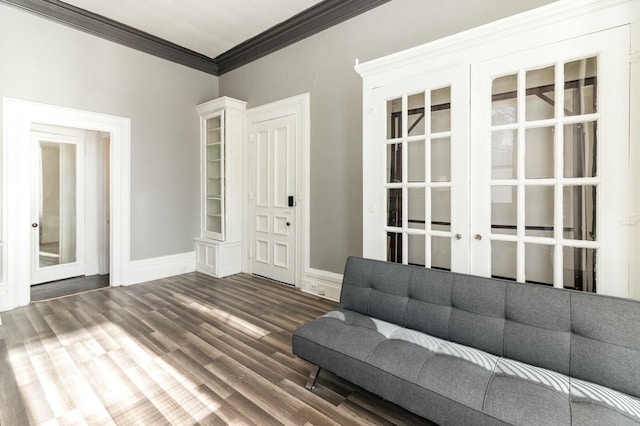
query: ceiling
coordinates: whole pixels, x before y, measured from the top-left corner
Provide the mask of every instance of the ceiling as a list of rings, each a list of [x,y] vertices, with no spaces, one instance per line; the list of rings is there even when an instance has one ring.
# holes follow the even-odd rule
[[[4,3],[143,52],[218,76],[392,0],[133,0],[0,0]]]
[[[214,58],[244,41],[253,37],[322,1],[322,0],[148,0],[64,0],[69,4],[119,22],[209,57]]]

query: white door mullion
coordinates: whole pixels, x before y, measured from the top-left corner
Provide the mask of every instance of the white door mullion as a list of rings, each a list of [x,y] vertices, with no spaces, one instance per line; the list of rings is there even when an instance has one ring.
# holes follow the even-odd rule
[[[408,227],[409,214],[408,203],[408,189],[405,185],[402,189],[402,203],[401,207],[402,221],[402,264],[408,264],[409,258],[409,247],[408,243],[409,237],[407,233]],[[403,149],[403,170],[407,164],[404,160],[406,157],[406,153],[407,149]]]
[[[525,149],[526,143],[525,139],[526,131],[524,126],[525,120],[526,96],[526,70],[520,69],[518,73],[517,86],[517,120],[518,126],[517,135],[517,179],[518,183],[517,190],[516,227],[517,242],[516,247],[516,277],[517,281],[524,282],[526,278],[525,273],[526,269],[525,264],[526,257],[524,239],[526,233],[525,229],[526,223],[525,186],[525,165],[526,153]]]
[[[408,178],[408,158],[409,144],[407,140],[408,136],[408,98],[407,94],[402,94],[402,112],[401,117],[402,135],[402,148],[401,152],[402,172],[402,184],[401,207],[401,212],[402,222],[400,225],[402,229],[401,237],[402,249],[402,264],[408,264],[409,255],[408,242],[409,237],[406,231],[408,228],[408,212],[408,190],[407,186]]]
[[[564,115],[565,96],[564,83],[565,79],[564,74],[564,67],[562,61],[556,62],[555,83],[555,89],[556,98],[554,112],[556,120],[555,129],[554,160],[554,174],[556,181],[554,195],[554,237],[556,241],[554,253],[554,264],[553,283],[554,287],[562,288],[564,279],[563,275],[564,267],[563,263],[564,259],[563,246],[561,242],[564,236],[563,215],[564,210],[563,203],[563,193],[564,155],[564,130],[562,122],[562,118]]]
[[[425,239],[425,266],[430,268],[432,265],[432,255],[431,251],[432,243],[432,236],[431,232],[432,226],[432,214],[431,210],[432,202],[431,165],[431,94],[431,90],[426,90],[424,94],[425,103],[424,107],[425,133],[425,183],[425,228],[426,232]]]
[[[431,267],[432,265],[431,243],[432,239],[431,222],[432,224],[432,214],[431,210],[432,190],[430,184],[427,184],[425,190],[425,227],[426,231],[425,246],[425,267]]]

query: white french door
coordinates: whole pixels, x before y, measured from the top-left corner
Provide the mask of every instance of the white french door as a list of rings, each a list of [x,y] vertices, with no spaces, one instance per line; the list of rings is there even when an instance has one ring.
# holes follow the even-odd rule
[[[628,295],[628,241],[624,227],[628,186],[629,28],[621,27],[482,62],[452,67],[372,90],[372,135],[364,147],[364,256],[396,262],[622,296]]]
[[[85,274],[84,251],[84,148],[82,139],[71,136],[50,135],[32,131],[32,149],[34,161],[33,180],[34,184],[32,194],[31,285],[68,278]]]
[[[293,115],[252,124],[250,137],[252,174],[251,183],[251,248],[250,252],[252,273],[289,284],[295,284],[295,254],[296,228],[295,219],[296,171],[295,167],[296,153],[296,118]]]
[[[369,214],[365,214],[364,256],[386,259],[394,262],[467,272],[469,267],[468,152],[467,148],[469,111],[468,94],[468,67],[463,66],[437,72],[375,90],[374,133],[377,137],[371,141],[370,149],[364,149],[365,175],[369,169],[366,165],[376,165],[377,172],[365,176],[365,198],[374,201],[365,207]],[[367,232],[367,229],[383,229],[384,232]],[[376,183],[367,184],[370,179]]]
[[[622,219],[627,211],[628,171],[628,67],[629,37],[628,28],[622,27],[475,64],[471,68],[472,139],[470,145],[472,198],[471,231],[478,238],[472,240],[471,269],[474,273],[586,291],[626,296],[628,279],[628,236]]]

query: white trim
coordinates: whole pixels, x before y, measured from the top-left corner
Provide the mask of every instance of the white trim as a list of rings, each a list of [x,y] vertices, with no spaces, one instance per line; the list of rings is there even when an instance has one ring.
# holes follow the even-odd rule
[[[636,119],[640,116],[640,72],[640,30],[637,17],[639,13],[635,13],[635,21],[631,29],[630,82],[630,88],[629,93],[634,95],[630,96],[630,112],[629,117],[637,117],[630,120],[630,149],[629,160],[630,182],[640,182],[640,141],[640,120]],[[623,220],[629,224],[628,231],[630,236],[629,259],[637,259],[640,248],[640,227],[636,221],[630,219],[634,215],[638,216],[640,212],[640,192],[635,184],[629,184],[630,211]],[[629,282],[629,297],[640,300],[640,280],[632,278]],[[640,262],[631,260],[629,267],[629,276],[634,278],[640,276]],[[640,2],[636,2],[636,8],[640,10]]]
[[[99,180],[98,185],[101,196],[98,201],[99,209],[102,213],[98,225],[98,245],[99,249],[98,256],[98,273],[102,275],[108,273],[110,269],[110,240],[110,190],[109,186],[110,182],[110,159],[109,159],[111,140],[111,135],[104,133],[98,133],[98,146],[100,163]]]
[[[343,275],[327,271],[319,270],[310,268],[306,272],[303,282],[303,287],[302,291],[308,293],[320,296],[333,301],[339,301],[343,279]]]
[[[110,160],[111,223],[110,272],[111,287],[122,285],[126,280],[130,256],[130,156],[131,124],[129,118],[120,117],[4,97],[3,102],[3,213],[3,221],[5,247],[3,263],[6,267],[3,273],[3,280],[0,286],[0,294],[3,286],[8,290],[7,297],[0,298],[0,310],[9,309],[28,304],[30,300],[30,196],[31,166],[30,143],[32,123],[37,123],[111,133]]]
[[[195,271],[196,257],[195,252],[187,252],[179,254],[164,256],[154,258],[132,261],[129,264],[127,280],[123,285],[132,285],[173,276],[187,273]]]
[[[296,117],[297,146],[296,153],[296,183],[297,187],[295,217],[295,222],[303,232],[296,232],[295,279],[295,287],[306,289],[302,287],[304,283],[303,279],[309,269],[310,261],[309,257],[310,247],[310,92],[253,108],[247,110],[246,129],[243,148],[244,155],[243,166],[245,170],[243,182],[243,224],[243,245],[242,268],[243,272],[251,273],[251,263],[249,259],[249,247],[252,225],[249,212],[250,204],[249,199],[251,170],[249,161],[250,157],[249,141],[251,126],[256,123],[292,115]]]
[[[631,0],[560,0],[541,7],[446,37],[412,48],[360,64],[356,64],[355,69],[364,79],[364,90],[380,86],[393,81],[397,81],[429,71],[465,63],[472,63],[526,50],[535,47],[599,31],[629,23],[637,8],[637,1]]]

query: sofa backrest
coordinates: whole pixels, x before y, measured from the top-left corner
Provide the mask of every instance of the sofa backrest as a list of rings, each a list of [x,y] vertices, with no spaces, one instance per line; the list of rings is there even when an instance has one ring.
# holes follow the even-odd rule
[[[350,257],[347,262],[344,275],[340,301],[341,307],[491,353],[590,381],[640,397],[640,302],[548,287],[473,276],[360,258]]]

